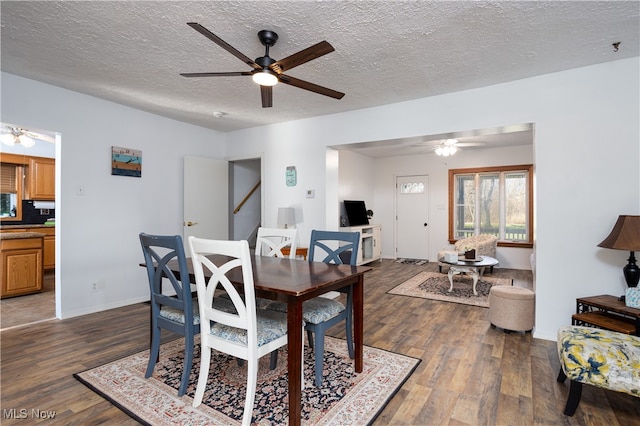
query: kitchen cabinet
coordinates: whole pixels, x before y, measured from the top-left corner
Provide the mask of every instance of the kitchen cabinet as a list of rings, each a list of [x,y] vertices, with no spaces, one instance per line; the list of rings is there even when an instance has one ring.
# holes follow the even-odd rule
[[[35,200],[55,200],[55,159],[51,158],[37,157],[30,157],[27,174],[28,174],[27,196],[26,199]]]
[[[45,234],[43,241],[43,266],[45,270],[55,269],[55,227],[46,227],[44,228],[39,228],[36,232]]]
[[[42,291],[43,277],[43,246],[44,234],[27,231],[26,233],[3,233],[0,237],[1,260],[0,265],[0,298],[23,295]]]
[[[52,226],[32,225],[28,227],[22,228],[17,225],[6,227],[2,227],[2,233],[14,233],[35,232],[44,234],[43,243],[43,266],[44,270],[48,270],[55,269],[55,227]]]

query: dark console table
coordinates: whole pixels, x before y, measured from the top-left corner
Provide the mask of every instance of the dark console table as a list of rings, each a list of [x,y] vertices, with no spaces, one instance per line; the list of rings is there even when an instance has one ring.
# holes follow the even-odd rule
[[[609,295],[601,295],[599,296],[586,297],[576,299],[576,314],[572,315],[572,325],[578,325],[593,326],[622,333],[633,335],[640,336],[640,309],[628,307],[615,296]]]

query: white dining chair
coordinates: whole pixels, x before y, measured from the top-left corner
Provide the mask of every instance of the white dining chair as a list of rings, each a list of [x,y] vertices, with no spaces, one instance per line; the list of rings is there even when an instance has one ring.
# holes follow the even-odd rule
[[[283,254],[282,249],[289,248],[289,258],[296,258],[297,240],[297,229],[293,228],[286,229],[280,228],[272,228],[260,227],[258,230],[256,243],[255,254],[261,256],[273,256],[281,258],[288,257]]]
[[[247,241],[225,241],[201,239],[191,236],[188,240],[193,264],[197,291],[201,325],[201,355],[200,372],[193,402],[194,407],[199,406],[202,402],[208,379],[212,349],[222,352],[247,361],[248,368],[246,397],[242,420],[243,425],[251,425],[257,378],[259,358],[287,344],[287,315],[279,312],[257,309],[256,305],[251,257]],[[215,292],[219,287],[223,289],[229,296],[235,308],[235,314],[217,309],[213,302]],[[241,268],[243,283],[242,290],[238,291],[226,275],[236,268]],[[216,263],[208,255],[222,255],[228,257]]]

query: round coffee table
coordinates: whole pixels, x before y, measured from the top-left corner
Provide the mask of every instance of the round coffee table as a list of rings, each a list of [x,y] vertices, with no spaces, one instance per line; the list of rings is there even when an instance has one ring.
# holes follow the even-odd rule
[[[453,276],[459,274],[465,273],[470,274],[473,279],[473,292],[477,297],[476,285],[479,277],[483,276],[484,268],[487,267],[491,267],[497,265],[498,261],[494,258],[487,256],[479,256],[478,259],[470,260],[466,260],[463,258],[459,258],[458,262],[446,262],[443,258],[437,259],[441,262],[449,265],[450,267],[448,272],[448,276],[450,284],[449,292],[453,291]]]

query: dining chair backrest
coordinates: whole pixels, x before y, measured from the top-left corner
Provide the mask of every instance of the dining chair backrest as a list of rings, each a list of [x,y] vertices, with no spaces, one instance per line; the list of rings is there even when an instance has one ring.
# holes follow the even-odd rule
[[[168,265],[170,261],[174,260],[178,262],[180,276],[189,276],[183,242],[180,235],[163,236],[141,233],[139,236],[142,246],[151,294],[152,315],[157,316],[163,305],[186,312],[185,316],[191,318],[192,314],[192,302],[191,287],[189,282],[183,283],[172,271]],[[175,292],[175,296],[165,295],[161,284],[166,277]],[[184,323],[189,324],[190,320]]]
[[[262,256],[267,256],[284,258],[285,256],[282,251],[285,247],[289,249],[289,258],[295,258],[297,245],[297,229],[293,228],[288,229],[276,228],[270,228],[260,227],[257,232],[257,236],[255,254]]]
[[[185,337],[185,349],[183,371],[178,392],[178,397],[184,395],[188,386],[194,352],[194,338],[200,331],[199,319],[192,300],[192,294],[183,242],[180,235],[163,236],[140,233],[139,238],[141,243],[149,282],[151,315],[150,328],[150,346],[149,359],[145,375],[148,379],[152,374],[159,356],[159,350],[161,339],[161,329],[165,329]],[[166,279],[170,283],[176,295],[167,295],[163,290],[163,283]],[[177,261],[179,273],[177,277],[169,266],[170,261]],[[178,277],[186,277],[185,283]]]
[[[253,350],[257,347],[256,328],[256,304],[250,251],[247,240],[237,241],[215,240],[197,238],[192,236],[189,240],[198,297],[200,313],[201,328],[206,329],[216,324],[246,331],[247,346],[238,352],[239,348],[228,340],[220,338],[209,333],[203,333],[202,339],[208,339],[207,345],[243,359],[251,358]],[[235,308],[235,312],[218,309],[214,306],[214,297],[217,290],[225,291]],[[243,283],[239,291],[229,279],[227,275],[235,268],[241,268]],[[215,263],[208,257],[210,255],[221,255],[227,257]],[[210,273],[210,277],[205,276],[206,269]]]
[[[312,230],[309,251],[309,261],[315,261],[316,256],[320,257],[322,262],[326,263],[345,264],[356,265],[357,261],[358,251],[360,236],[358,232],[348,232],[330,231]]]

